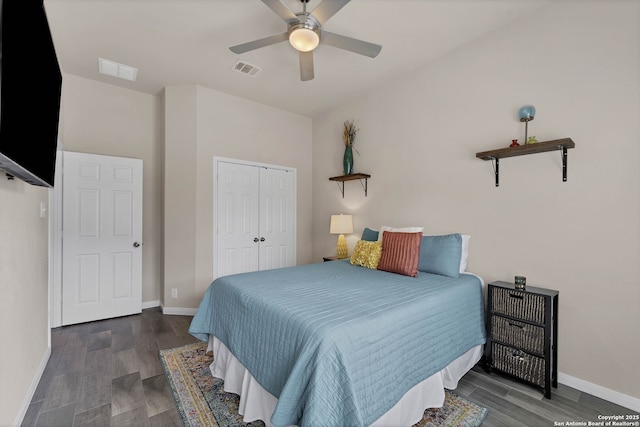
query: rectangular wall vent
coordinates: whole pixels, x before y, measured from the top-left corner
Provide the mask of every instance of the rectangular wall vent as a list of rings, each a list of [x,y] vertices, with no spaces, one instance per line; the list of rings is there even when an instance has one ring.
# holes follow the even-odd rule
[[[132,81],[136,80],[138,69],[133,67],[132,67],[112,61],[101,58],[98,58],[99,72],[103,74]]]
[[[243,61],[238,60],[233,66],[232,70],[249,76],[254,77],[263,70],[261,68]]]

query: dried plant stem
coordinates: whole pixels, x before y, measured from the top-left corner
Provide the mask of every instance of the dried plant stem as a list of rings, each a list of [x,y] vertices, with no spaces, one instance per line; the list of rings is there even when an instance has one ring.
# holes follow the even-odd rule
[[[345,146],[353,146],[356,135],[359,129],[355,127],[355,124],[353,120],[347,120],[344,122],[343,139]]]

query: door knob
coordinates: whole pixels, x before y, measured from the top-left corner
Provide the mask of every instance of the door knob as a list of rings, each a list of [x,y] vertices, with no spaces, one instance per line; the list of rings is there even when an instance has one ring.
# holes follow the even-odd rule
[[[263,238],[262,236],[260,239],[261,242],[264,242],[265,240],[264,236]]]
[[[136,241],[136,242],[133,243],[133,247],[137,248],[138,247],[141,245],[140,243]]]
[[[256,236],[253,240],[254,242],[258,242],[259,240]]]

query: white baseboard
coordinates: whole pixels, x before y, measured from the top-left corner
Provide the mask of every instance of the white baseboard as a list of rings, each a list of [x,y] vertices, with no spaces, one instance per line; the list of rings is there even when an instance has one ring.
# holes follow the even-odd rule
[[[159,299],[154,301],[148,301],[142,303],[142,309],[152,308],[156,307],[160,307],[164,315],[180,315],[193,316],[196,314],[197,308],[170,307],[165,307]]]
[[[559,372],[558,375],[558,382],[581,391],[603,399],[621,406],[640,412],[640,399],[622,393],[569,375]]]
[[[192,308],[172,307],[162,307],[163,314],[168,315],[180,315],[193,316],[196,314],[197,308]]]
[[[159,307],[162,305],[160,300],[153,300],[155,301],[150,301],[142,302],[142,310],[150,308]]]
[[[40,381],[50,357],[51,353],[51,347],[48,347],[43,357],[36,373],[33,378],[30,386],[23,401],[21,408],[17,415],[13,425],[16,426],[20,426],[22,423]]]

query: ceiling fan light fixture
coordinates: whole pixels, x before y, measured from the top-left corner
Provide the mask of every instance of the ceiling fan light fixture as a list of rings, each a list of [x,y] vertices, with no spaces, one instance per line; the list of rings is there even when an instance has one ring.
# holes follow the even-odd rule
[[[301,12],[295,13],[284,4],[285,0],[260,0],[287,24],[287,31],[229,47],[230,51],[236,54],[240,54],[282,42],[288,40],[293,48],[298,51],[301,82],[314,79],[314,55],[313,50],[318,47],[320,42],[341,49],[369,57],[374,58],[380,53],[382,46],[338,34],[325,31],[321,28],[327,21],[347,4],[351,0],[315,0],[319,2],[312,12],[307,12],[307,3],[311,0],[299,0],[303,6]],[[295,0],[286,0],[288,4]]]
[[[292,46],[297,50],[301,52],[308,52],[314,50],[318,45],[320,41],[319,34],[313,29],[309,28],[302,26],[304,27],[300,27],[292,29],[289,34],[289,41]]]

